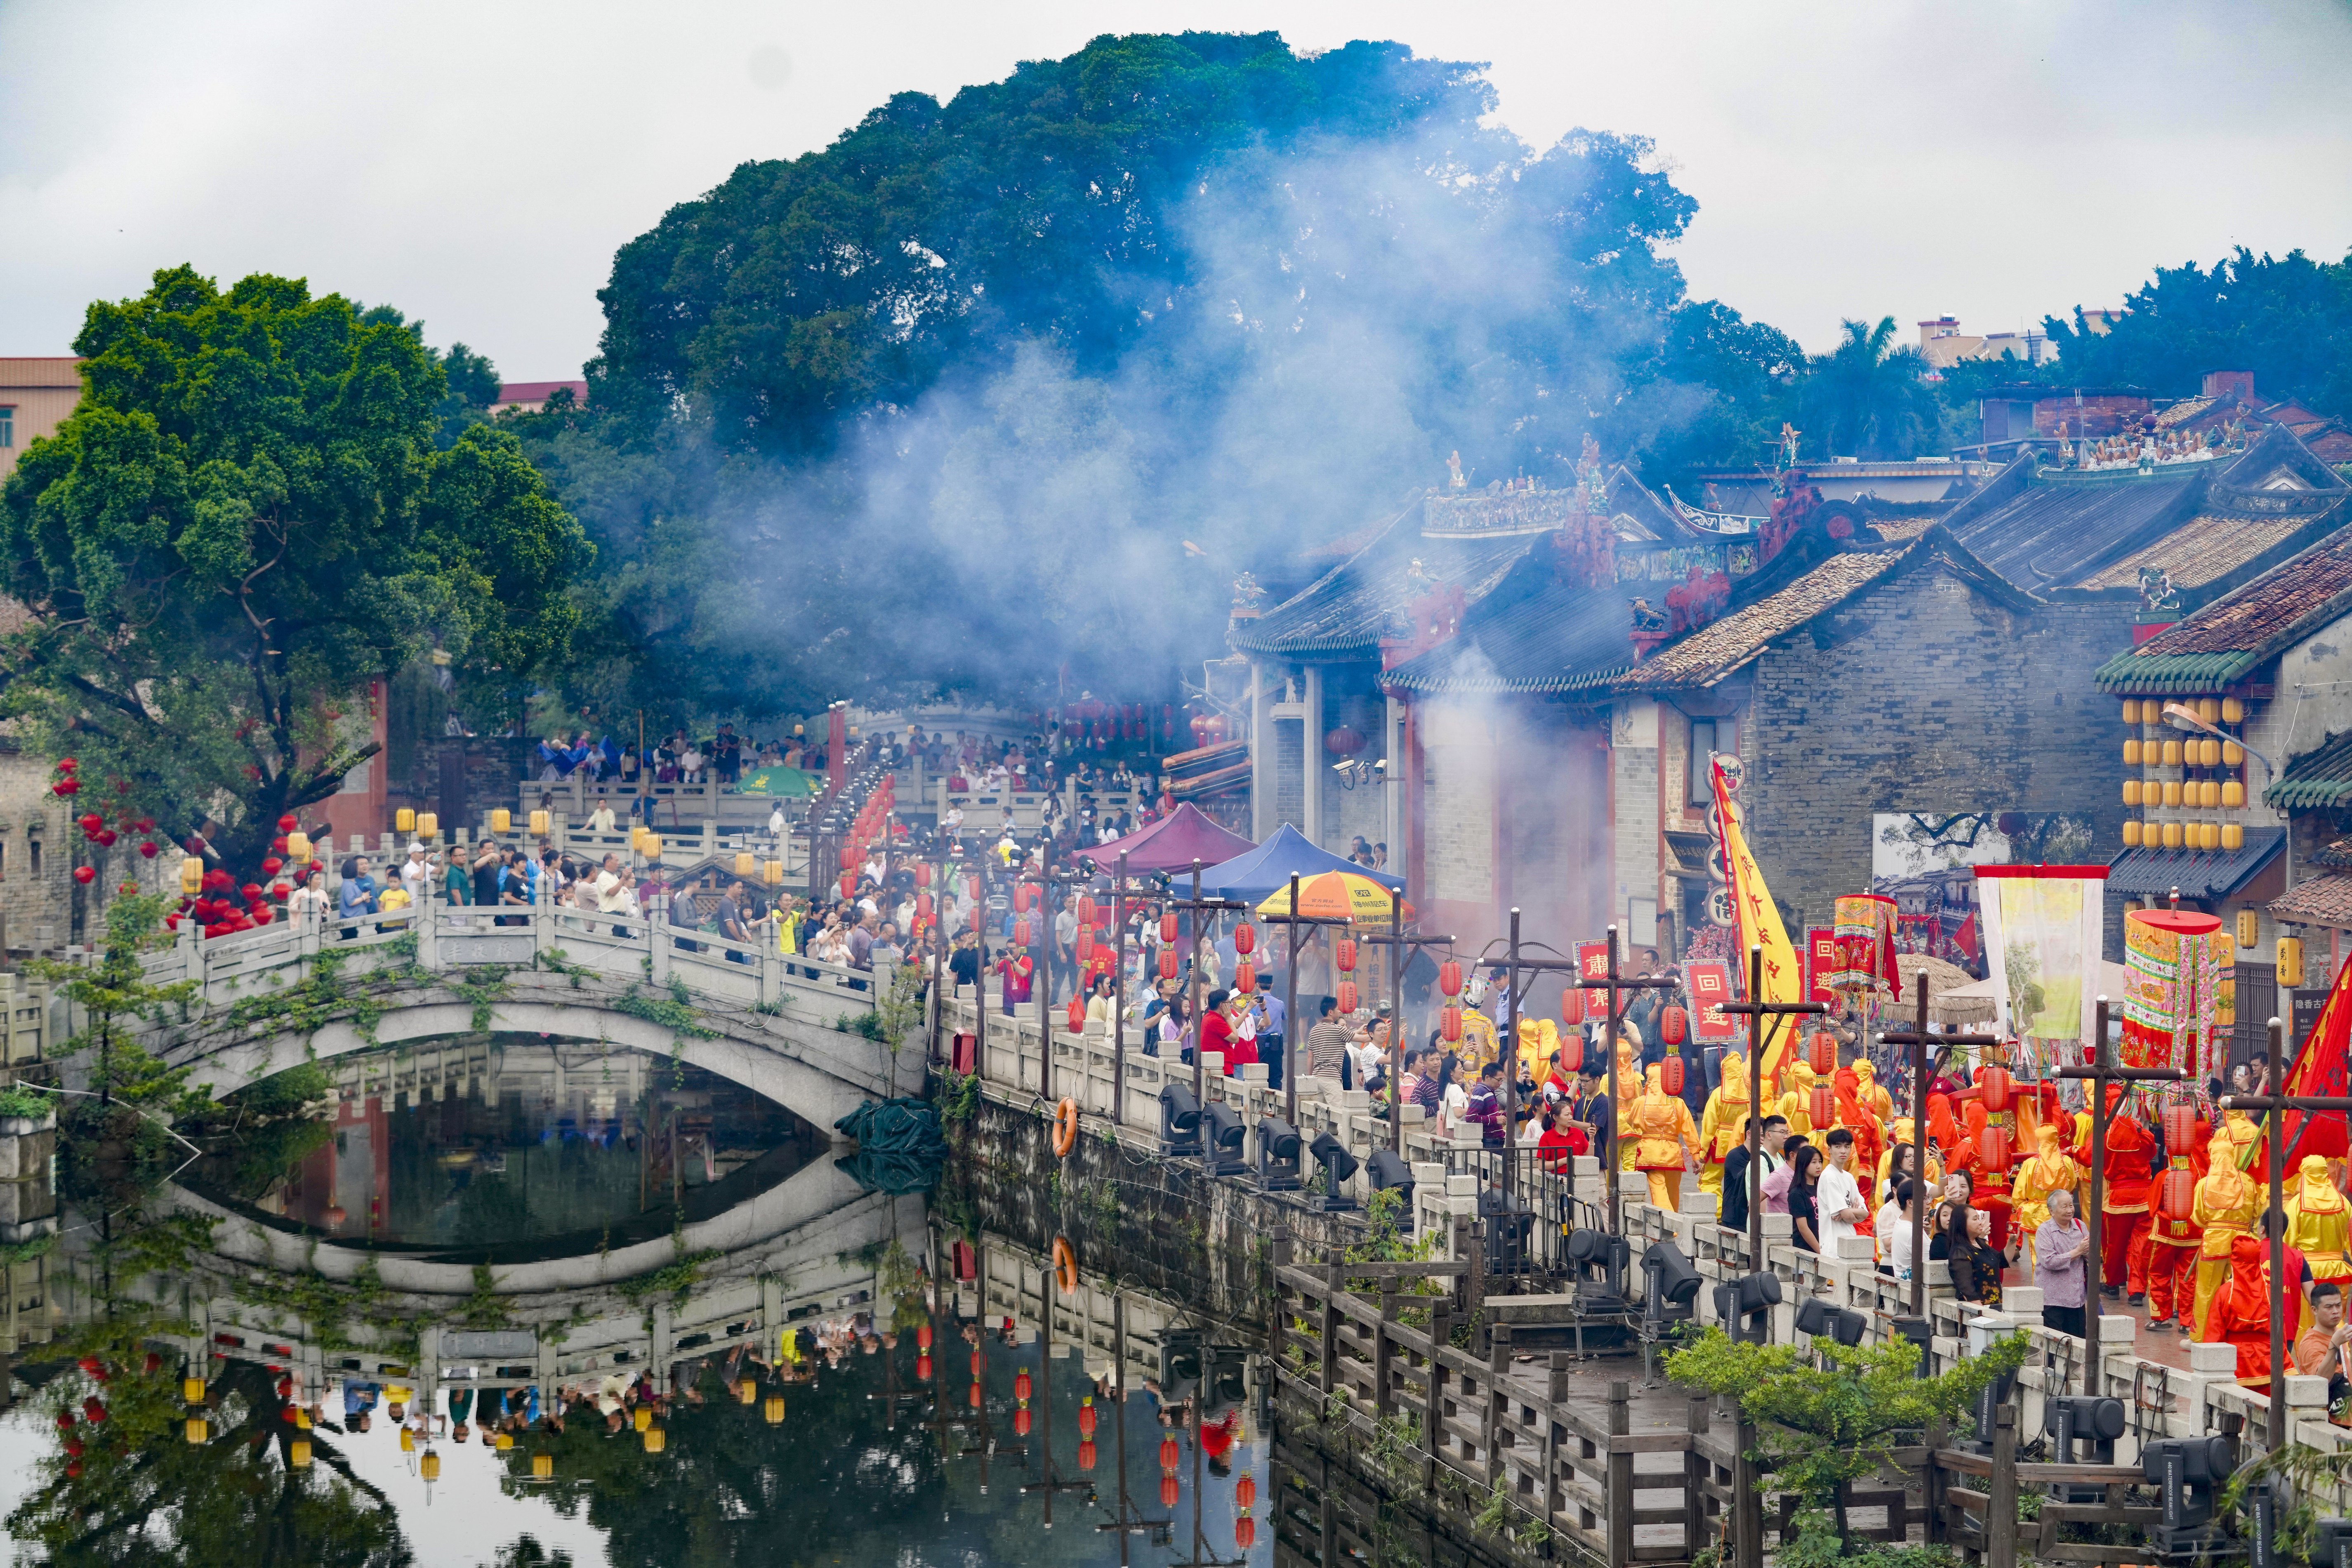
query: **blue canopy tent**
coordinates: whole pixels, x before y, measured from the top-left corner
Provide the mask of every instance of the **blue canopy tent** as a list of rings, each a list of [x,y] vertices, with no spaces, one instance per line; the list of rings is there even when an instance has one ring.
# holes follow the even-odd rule
[[[1286,823],[1261,845],[1202,872],[1202,895],[1256,904],[1287,884],[1294,873],[1303,881],[1326,873],[1349,873],[1401,893],[1406,887],[1404,879],[1384,872],[1374,871],[1317,846]]]

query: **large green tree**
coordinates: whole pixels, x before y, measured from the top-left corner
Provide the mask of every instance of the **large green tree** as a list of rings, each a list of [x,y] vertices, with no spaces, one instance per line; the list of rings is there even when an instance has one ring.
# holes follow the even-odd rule
[[[1755,459],[1801,357],[1782,335],[1686,296],[1669,246],[1696,210],[1643,138],[1580,131],[1538,152],[1496,125],[1485,68],[1376,42],[1300,55],[1273,34],[1111,37],[940,100],[899,93],[818,153],[741,165],[714,191],[677,206],[615,256],[588,405],[513,425],[601,547],[599,635],[580,675],[610,702],[766,713],[805,710],[832,696],[930,686],[997,693],[1089,685],[1167,691],[1179,666],[1217,650],[1233,579],[1245,570],[1276,589],[1301,586],[1300,553],[1394,510],[1407,487],[1438,482],[1455,450],[1480,484],[1526,472],[1565,481],[1587,434],[1659,476],[1706,461]]]
[[[27,725],[39,743],[77,755],[89,789],[77,803],[105,815],[142,811],[183,839],[209,821],[209,842],[240,873],[261,859],[278,817],[325,799],[374,747],[355,722],[370,683],[437,646],[461,679],[516,689],[562,661],[580,617],[570,585],[593,557],[579,524],[552,498],[511,433],[474,423],[440,445],[448,380],[441,363],[395,312],[361,312],[341,296],[312,297],[304,282],[256,275],[226,290],[184,266],[158,272],[142,298],[93,305],[74,348],[85,359],[83,400],[53,436],[30,444],[0,497],[0,582],[29,617],[0,647],[0,713]]]

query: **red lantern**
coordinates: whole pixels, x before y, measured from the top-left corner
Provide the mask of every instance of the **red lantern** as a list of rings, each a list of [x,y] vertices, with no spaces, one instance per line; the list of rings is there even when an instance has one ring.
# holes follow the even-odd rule
[[[932,915],[934,907],[931,895],[926,892],[918,894],[915,902],[916,912],[919,917],[928,919]]]
[[[1073,994],[1066,1011],[1067,1031],[1076,1034],[1082,1032],[1086,1020],[1084,998],[1082,994]]]
[[[1339,1011],[1343,1014],[1353,1014],[1357,1009],[1358,998],[1356,983],[1352,980],[1342,980],[1337,987],[1337,1004]]]
[[[1234,935],[1234,943],[1236,955],[1246,956],[1255,951],[1255,927],[1244,922],[1236,925]]]
[[[919,888],[927,888],[930,885],[932,874],[931,867],[927,863],[918,863],[914,869],[915,885]]]
[[[264,858],[262,868],[265,876],[276,876],[283,867],[284,862],[275,855]]]
[[[853,869],[845,868],[840,873],[839,883],[842,898],[851,898],[855,894],[856,885],[856,872]]]
[[[1687,1038],[1687,1015],[1685,1009],[1677,1005],[1670,1005],[1662,1010],[1659,1019],[1660,1039],[1664,1044],[1673,1048],[1683,1044]]]
[[[1017,1401],[1027,1402],[1032,1398],[1033,1385],[1031,1375],[1025,1368],[1017,1372],[1014,1383],[1014,1394]]]
[[[1026,913],[1030,908],[1035,894],[1035,889],[1031,883],[1016,883],[1013,893],[1013,906],[1016,914]]]
[[[1179,1482],[1173,1471],[1163,1473],[1160,1489],[1160,1502],[1162,1507],[1174,1508],[1180,1500]],[[1196,725],[1203,721],[1195,720]]]
[[[933,1358],[928,1354],[920,1354],[918,1357],[916,1368],[919,1380],[927,1383],[933,1377]]]
[[[1179,966],[1178,956],[1173,948],[1164,946],[1160,952],[1158,959],[1158,970],[1160,977],[1164,980],[1172,980],[1177,977]]]
[[[83,1402],[83,1410],[86,1420],[93,1424],[103,1423],[108,1417],[107,1408],[98,1397],[92,1396],[85,1398]]]
[[[154,859],[159,852],[159,847],[153,841],[145,841],[139,847],[139,852],[144,858]]]
[[[86,885],[94,881],[96,874],[95,869],[87,865],[75,868],[73,872],[74,881]]]
[[[1160,1463],[1163,1472],[1173,1474],[1180,1458],[1180,1450],[1177,1438],[1172,1436],[1164,1436],[1159,1452]]]
[[[2161,1122],[2168,1155],[2175,1160],[2187,1160],[2194,1146],[2197,1116],[2194,1105],[2186,1103],[2168,1106],[2161,1112]]]
[[[1023,946],[1029,946],[1031,939],[1030,922],[1024,916],[1014,921],[1013,938],[1015,944]]]
[[[1243,959],[1237,966],[1234,979],[1234,989],[1245,996],[1255,991],[1257,978],[1254,964]]]
[[[1351,973],[1357,967],[1357,943],[1351,938],[1342,937],[1335,945],[1335,961],[1337,968],[1343,973]]]
[[[1097,1460],[1097,1446],[1091,1438],[1082,1438],[1078,1446],[1077,1456],[1081,1472],[1089,1472],[1095,1468]]]
[[[2007,1068],[1992,1064],[1983,1069],[1979,1082],[1982,1101],[1989,1113],[1999,1113],[2008,1110],[2011,1098],[2011,1079]]]
[[[1979,1140],[1979,1153],[1983,1164],[1991,1174],[2006,1173],[2010,1163],[2010,1134],[2007,1126],[1993,1125],[1984,1128]]]
[[[1659,1062],[1662,1090],[1667,1096],[1680,1097],[1684,1089],[1685,1073],[1684,1061],[1679,1056],[1668,1056]]]
[[[1837,1041],[1827,1030],[1815,1030],[1809,1040],[1809,1064],[1815,1074],[1825,1077],[1834,1073],[1837,1069]]]
[[[1441,964],[1439,977],[1439,988],[1444,995],[1449,998],[1458,997],[1462,992],[1464,985],[1463,971],[1459,961],[1449,959]]]
[[[298,819],[290,814],[281,816],[276,824],[279,831],[289,834],[295,831],[299,825]]]
[[[982,1353],[976,1350],[970,1356],[970,1369],[972,1376],[976,1379],[982,1375],[984,1360]]]
[[[1584,1043],[1580,1034],[1572,1034],[1563,1040],[1557,1052],[1563,1073],[1572,1075],[1582,1068]]]
[[[1236,1478],[1234,1494],[1235,1508],[1245,1512],[1254,1507],[1256,1495],[1256,1484],[1252,1474],[1245,1472]]]
[[[982,894],[982,878],[977,874],[972,874],[967,877],[967,892],[970,898],[974,901],[978,901]]]
[[[92,836],[94,841],[101,847],[111,847],[117,841],[117,835],[113,830],[102,829]]]
[[[1834,1094],[1831,1085],[1817,1082],[1811,1090],[1809,1099],[1809,1116],[1813,1129],[1817,1131],[1824,1130],[1835,1124]]]
[[[1441,1009],[1440,1019],[1440,1031],[1442,1039],[1448,1043],[1458,1042],[1463,1037],[1463,1011],[1458,1006],[1448,1004]]]
[[[978,1409],[982,1406],[982,1392],[979,1384],[975,1383],[969,1389],[969,1404],[971,1408]]]
[[[1582,1025],[1586,1015],[1586,998],[1580,987],[1570,986],[1563,989],[1560,1004],[1560,1013],[1563,1025],[1572,1028]]]
[[[2159,1181],[2158,1211],[2166,1220],[2189,1221],[2193,1218],[2196,1175],[2184,1165],[2165,1170]]]
[[[1078,1426],[1082,1437],[1090,1437],[1095,1434],[1097,1425],[1097,1413],[1091,1397],[1082,1402],[1078,1416]]]
[[[1081,924],[1076,931],[1074,947],[1076,961],[1082,964],[1089,962],[1093,956],[1094,940],[1094,930],[1090,925]]]
[[[1095,903],[1091,896],[1083,894],[1078,898],[1076,914],[1080,925],[1091,925],[1096,924],[1097,912]]]
[[[1179,940],[1179,917],[1171,912],[1162,915],[1160,930],[1160,939],[1163,944],[1171,944]]]
[[[1234,1537],[1237,1549],[1246,1552],[1254,1546],[1255,1541],[1255,1522],[1253,1517],[1244,1513],[1234,1521]]]
[[[916,1336],[918,1345],[920,1350],[929,1351],[934,1343],[934,1333],[932,1327],[928,1322],[918,1326]]]

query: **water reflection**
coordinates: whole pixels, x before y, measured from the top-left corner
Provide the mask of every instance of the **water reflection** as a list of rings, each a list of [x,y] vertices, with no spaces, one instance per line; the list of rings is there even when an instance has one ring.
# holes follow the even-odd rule
[[[714,1074],[634,1051],[499,1039],[489,1043],[345,1059],[317,1112],[268,1126],[266,1142],[226,1140],[184,1178],[194,1189],[245,1215],[325,1234],[337,1244],[511,1263],[627,1245],[721,1213],[786,1179],[829,1146],[824,1134],[782,1107]]]

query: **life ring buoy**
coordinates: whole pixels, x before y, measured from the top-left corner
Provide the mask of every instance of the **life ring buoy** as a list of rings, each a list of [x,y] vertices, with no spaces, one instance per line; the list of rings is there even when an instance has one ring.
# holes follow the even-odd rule
[[[1075,1295],[1078,1287],[1078,1271],[1074,1248],[1066,1237],[1057,1236],[1053,1244],[1052,1251],[1056,1284],[1061,1294]]]
[[[1074,1098],[1066,1097],[1060,1101],[1055,1113],[1053,1138],[1053,1148],[1057,1158],[1066,1158],[1076,1146],[1079,1126],[1079,1109]]]

